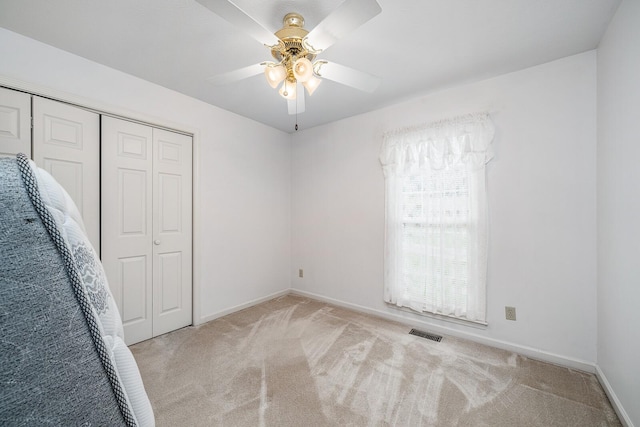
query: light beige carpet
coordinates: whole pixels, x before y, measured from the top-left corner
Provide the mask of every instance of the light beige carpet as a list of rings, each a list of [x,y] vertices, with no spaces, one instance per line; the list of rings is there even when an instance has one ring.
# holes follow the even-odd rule
[[[532,360],[513,353],[446,336],[439,343],[408,334],[410,327],[305,298],[288,295],[224,317],[198,327],[189,327],[131,346],[160,426],[466,426],[603,426],[621,425],[594,375]]]

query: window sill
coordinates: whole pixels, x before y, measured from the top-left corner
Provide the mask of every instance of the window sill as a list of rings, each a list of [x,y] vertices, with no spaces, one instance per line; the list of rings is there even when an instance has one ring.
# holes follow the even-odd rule
[[[476,321],[472,321],[456,317],[447,315],[443,315],[429,312],[420,312],[412,309],[408,307],[400,307],[394,304],[390,303],[386,303],[387,306],[393,309],[404,312],[412,314],[417,316],[440,320],[452,323],[483,330],[488,327],[488,323]]]

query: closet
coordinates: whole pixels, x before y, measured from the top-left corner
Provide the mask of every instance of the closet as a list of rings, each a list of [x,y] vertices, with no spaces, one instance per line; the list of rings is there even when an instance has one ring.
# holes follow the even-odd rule
[[[20,152],[30,156],[38,166],[49,172],[67,191],[76,204],[82,216],[89,239],[102,260],[110,287],[122,317],[127,345],[192,324],[192,137],[187,135],[121,119],[110,117],[88,109],[14,90],[0,87],[0,156],[13,156]]]
[[[191,177],[192,137],[110,117],[102,117],[102,232],[104,237],[102,247],[102,261],[123,321],[127,345],[192,324],[192,181]]]

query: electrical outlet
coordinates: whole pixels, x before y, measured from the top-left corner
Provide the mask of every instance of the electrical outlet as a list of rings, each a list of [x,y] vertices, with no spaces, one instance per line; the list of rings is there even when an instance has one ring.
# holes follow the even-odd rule
[[[505,306],[505,314],[506,320],[509,320],[516,321],[516,308],[514,307]]]
[[[304,274],[303,269],[299,269],[299,277],[302,278],[304,277]]]

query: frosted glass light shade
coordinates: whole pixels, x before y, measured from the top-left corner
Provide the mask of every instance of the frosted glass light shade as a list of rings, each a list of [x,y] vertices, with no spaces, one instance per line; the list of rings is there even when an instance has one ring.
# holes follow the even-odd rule
[[[281,82],[285,79],[286,75],[286,70],[281,64],[276,66],[267,66],[264,71],[268,83],[271,87],[275,89],[278,85]]]
[[[305,88],[306,88],[309,95],[312,96],[315,91],[322,81],[322,80],[312,75],[308,80],[302,83]]]
[[[313,77],[313,66],[311,62],[306,58],[298,58],[294,64],[293,68],[293,72],[296,79],[302,83],[306,82],[309,78]]]
[[[283,84],[279,90],[279,94],[284,98],[288,100],[295,100],[296,98],[297,93],[296,86],[297,86],[295,82],[290,82],[286,79]]]

